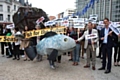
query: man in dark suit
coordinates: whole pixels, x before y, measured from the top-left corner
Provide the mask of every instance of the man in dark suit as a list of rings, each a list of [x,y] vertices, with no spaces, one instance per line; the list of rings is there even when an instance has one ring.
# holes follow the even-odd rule
[[[1,53],[4,58],[4,54],[5,42],[1,42]],[[5,26],[5,24],[3,24],[3,26],[1,28],[1,34],[0,35],[2,36],[6,35]],[[8,55],[7,53],[6,55]]]
[[[112,48],[114,44],[113,43],[114,37],[115,37],[112,30],[110,29],[110,25],[111,26],[108,18],[105,18],[104,20],[105,28],[102,29],[100,34],[100,38],[102,41],[102,48],[103,60],[102,67],[97,70],[105,70],[106,68],[105,74],[112,72],[111,71],[112,55]],[[107,66],[107,70],[106,67],[106,58],[107,57],[108,59],[107,63],[108,61]]]

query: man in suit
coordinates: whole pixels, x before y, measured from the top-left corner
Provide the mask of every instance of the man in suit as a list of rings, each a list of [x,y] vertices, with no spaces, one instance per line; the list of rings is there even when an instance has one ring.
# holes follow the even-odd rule
[[[5,24],[3,24],[3,26],[1,28],[1,36],[5,36],[6,35],[6,31],[5,27],[6,29]],[[4,50],[6,42],[5,44],[5,42],[1,42],[1,53],[4,58]],[[5,54],[8,55],[10,54]]]
[[[87,39],[89,40],[85,39],[84,49],[85,48],[86,49],[87,57],[87,64],[83,67],[86,68],[90,68],[90,62],[92,58],[92,69],[95,70],[96,68],[95,69],[96,57],[96,51],[98,38],[93,38],[95,39]],[[97,34],[98,37],[98,31],[95,29],[93,29],[93,25],[90,21],[88,24],[88,30],[84,32],[84,34],[78,39],[75,41],[80,41],[84,39],[86,35],[91,34]],[[92,57],[89,56],[92,55]]]
[[[112,51],[113,43],[114,43],[113,40],[114,40],[114,36],[113,32],[110,28],[110,26],[111,26],[108,18],[105,18],[104,21],[105,28],[102,29],[100,34],[100,38],[102,41],[102,48],[103,60],[102,67],[97,70],[105,70],[106,66],[106,56],[108,60],[107,66],[107,70],[106,68],[105,74],[112,72],[111,71],[112,55]]]

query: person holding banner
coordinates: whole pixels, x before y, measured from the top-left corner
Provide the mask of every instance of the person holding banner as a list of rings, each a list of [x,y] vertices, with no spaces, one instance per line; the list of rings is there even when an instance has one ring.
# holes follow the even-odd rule
[[[4,23],[3,26],[1,28],[1,36],[5,36],[6,34],[6,25]],[[1,42],[1,51],[3,58],[4,56],[4,50],[6,42],[5,44],[5,42]],[[8,55],[7,53],[6,55]]]
[[[110,23],[108,18],[105,18],[104,21],[105,28],[102,29],[100,34],[100,38],[102,41],[102,47],[103,61],[102,59],[103,63],[102,61],[102,67],[97,70],[105,70],[106,68],[105,74],[107,74],[111,72],[111,68],[112,64],[111,65],[112,61],[112,49],[114,41],[112,40],[114,40],[114,36],[113,32],[110,27],[111,27]],[[106,67],[106,56],[108,60],[107,66],[107,70]]]
[[[118,49],[119,49],[118,53],[118,57],[116,61],[116,64],[114,65],[119,66],[120,66],[120,62],[119,64],[120,60],[120,36],[119,34],[118,43]],[[116,53],[116,55],[117,55],[117,54]]]
[[[22,40],[20,45],[20,49],[23,50],[24,50],[24,54],[25,56],[24,61],[28,61],[26,60],[30,61],[30,60],[27,55],[25,49],[26,48],[30,45],[30,41],[29,38],[26,38]],[[24,31],[22,31],[22,34],[25,35],[25,32],[28,31],[28,27],[26,25]]]
[[[75,32],[73,27],[70,27],[69,32],[67,35],[72,38],[74,39],[74,36]],[[69,61],[73,61],[73,56],[72,52],[69,52],[69,55],[71,56],[71,60],[70,58]]]
[[[117,66],[118,64],[117,53],[118,55],[118,44],[119,46],[118,40],[118,36],[114,33],[115,36],[114,41],[114,47],[113,45],[114,49],[114,66]]]
[[[84,68],[90,68],[90,62],[92,58],[92,68],[94,71],[96,68],[95,68],[95,64],[96,64],[96,49],[98,45],[97,45],[97,41],[98,41],[98,31],[96,29],[93,29],[93,24],[90,21],[87,26],[88,26],[88,30],[84,32],[84,34],[81,37],[77,39],[76,42],[83,40],[85,38],[85,44],[84,44],[84,47],[86,49],[86,54],[87,54],[87,62],[86,65],[84,66]],[[95,33],[97,37],[92,37]],[[90,57],[90,53],[92,55],[92,57]],[[88,34],[89,36],[87,36]],[[90,35],[92,35],[91,37]],[[87,36],[87,37],[86,36]]]
[[[13,53],[12,50],[12,46],[10,42],[6,42],[6,54],[9,54],[7,58],[11,58],[13,54],[11,53]],[[11,30],[10,29],[6,29],[6,36],[11,36],[12,34]]]
[[[38,54],[37,55],[36,60],[38,61],[42,61],[42,55]],[[42,40],[43,36],[37,36],[37,45],[39,41]],[[35,26],[36,30],[40,30],[41,26],[40,28],[40,25],[37,25]]]
[[[13,60],[17,60],[15,59],[20,60],[20,48],[19,50],[20,46],[20,40],[17,40],[14,44],[13,51],[14,49],[14,56]],[[14,31],[15,29],[15,35],[18,34],[22,34],[19,30],[19,28],[15,28]]]
[[[76,42],[76,46],[72,53],[73,62],[73,66],[77,66],[79,61],[80,61],[80,42]],[[78,33],[81,33],[79,32],[77,33],[77,30],[78,29],[72,28],[73,30],[70,35],[70,37],[71,37],[75,40],[77,40],[79,34]]]

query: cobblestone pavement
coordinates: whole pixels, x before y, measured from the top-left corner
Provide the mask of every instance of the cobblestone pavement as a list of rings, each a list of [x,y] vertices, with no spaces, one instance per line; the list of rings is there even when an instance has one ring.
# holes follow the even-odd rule
[[[57,63],[57,67],[58,66],[56,70],[54,70],[50,69],[48,62],[46,59],[46,57],[44,57],[42,62],[25,61],[24,62],[22,57],[20,61],[15,60],[14,62],[12,59],[8,59],[4,57],[3,58],[0,54],[0,80],[120,80],[120,67],[116,67],[112,66],[112,72],[109,74],[104,74],[104,71],[100,71],[96,70],[94,72],[91,68],[87,69],[84,69],[83,67],[85,64],[85,59],[81,59],[81,60],[78,66],[72,66],[72,62],[70,62],[68,61],[69,57],[67,56],[62,56],[62,61],[61,63]],[[97,62],[96,68],[99,69],[97,68],[101,67],[101,60],[99,59],[97,59],[96,64]]]

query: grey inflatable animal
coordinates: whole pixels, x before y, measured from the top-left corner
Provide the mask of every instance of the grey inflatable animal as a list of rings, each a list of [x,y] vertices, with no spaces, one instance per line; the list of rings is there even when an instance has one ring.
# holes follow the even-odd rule
[[[76,45],[75,40],[65,35],[59,34],[54,33],[56,32],[49,32],[45,34],[42,40],[38,43],[36,47],[37,51],[38,54],[43,55],[48,55],[48,58],[50,66],[52,69],[55,69],[55,64],[54,63],[57,56],[61,55],[65,52],[72,51],[75,47]]]

